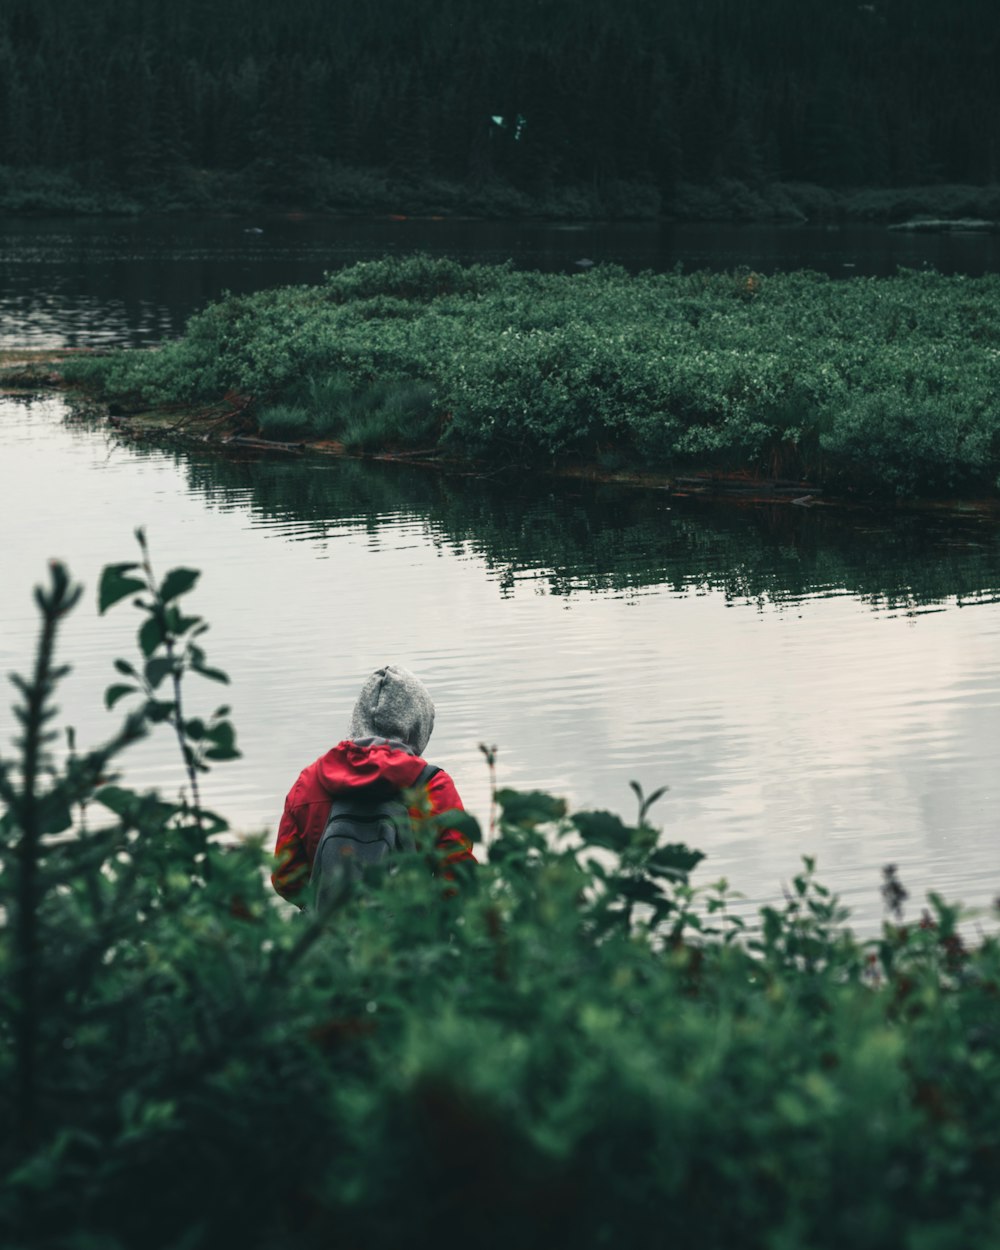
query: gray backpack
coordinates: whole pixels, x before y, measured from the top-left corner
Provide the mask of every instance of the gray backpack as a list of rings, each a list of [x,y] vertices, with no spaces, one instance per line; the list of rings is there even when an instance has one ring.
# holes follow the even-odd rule
[[[370,865],[381,863],[397,850],[413,850],[414,844],[409,813],[400,791],[385,797],[376,797],[362,789],[334,799],[315,854],[310,881],[313,908],[318,911],[329,910]],[[426,764],[410,788],[422,788],[441,770],[436,766]]]

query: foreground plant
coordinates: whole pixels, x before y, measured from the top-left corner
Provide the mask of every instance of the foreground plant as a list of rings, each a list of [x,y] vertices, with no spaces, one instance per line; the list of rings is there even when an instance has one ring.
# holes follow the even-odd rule
[[[132,601],[145,615],[137,637],[144,664],[141,669],[121,657],[114,662],[118,672],[129,680],[108,686],[104,699],[109,710],[122,699],[137,695],[144,699],[140,715],[149,723],[166,722],[173,728],[188,777],[195,818],[202,818],[197,775],[209,771],[209,761],[223,761],[239,757],[228,706],[219,706],[208,719],[185,716],[183,704],[183,680],[189,672],[228,685],[228,674],[207,665],[205,651],[198,641],[210,627],[200,616],[184,615],[177,601],[194,587],[201,572],[183,567],[171,570],[161,583],[154,576],[146,535],[141,528],[136,530],[142,560],[105,566],[99,586],[99,609],[101,614],[126,597],[140,595]],[[166,681],[170,696],[164,700],[158,692]]]
[[[268,893],[263,849],[251,839],[224,850],[212,835],[225,825],[188,801],[172,803],[107,783],[122,750],[154,723],[175,719],[186,769],[198,758],[177,688],[204,662],[172,608],[193,571],[163,579],[117,564],[100,583],[109,599],[134,575],[148,648],[130,683],[140,705],[106,746],[58,759],[54,750],[57,627],[79,596],[61,565],[37,596],[43,624],[35,669],[19,686],[17,756],[0,764],[0,1124],[0,1242],[81,1250],[218,1246],[595,1246],[629,1244],[639,1229],[662,1245],[709,1247],[961,1247],[990,1244],[999,1211],[995,1183],[1000,1151],[1000,952],[996,938],[962,939],[957,909],[936,898],[920,923],[905,925],[899,888],[887,894],[891,915],[878,942],[860,943],[807,861],[784,902],[754,920],[734,914],[728,886],[690,883],[700,853],[661,839],[642,791],[634,825],[606,812],[573,812],[551,795],[500,790],[489,862],[457,875],[446,893],[421,854],[399,856],[393,870],[361,885],[326,922],[283,906]],[[147,623],[164,612],[155,647]],[[161,700],[156,675],[178,697]]]

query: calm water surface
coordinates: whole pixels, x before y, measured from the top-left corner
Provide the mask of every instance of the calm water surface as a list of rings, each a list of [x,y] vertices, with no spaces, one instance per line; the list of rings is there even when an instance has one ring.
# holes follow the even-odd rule
[[[577,486],[519,494],[513,484],[475,482],[352,463],[217,462],[119,446],[98,431],[65,423],[62,401],[0,399],[0,520],[3,524],[0,670],[25,669],[36,624],[29,592],[52,555],[65,559],[88,592],[65,633],[63,653],[75,666],[62,698],[63,717],[87,744],[107,735],[115,719],[100,704],[114,655],[133,654],[135,622],[125,605],[97,619],[94,593],[101,564],[134,557],[133,526],[146,525],[159,570],[183,563],[205,570],[191,605],[210,620],[209,658],[232,673],[231,700],[245,758],[212,772],[206,799],[246,831],[271,829],[296,770],[343,734],[357,687],[368,670],[390,659],[411,666],[431,685],[440,713],[429,757],[450,768],[469,808],[485,816],[489,789],[478,742],[498,743],[502,784],[551,789],[582,805],[631,810],[630,780],[672,787],[656,811],[669,835],[707,851],[701,881],[726,876],[753,901],[775,900],[806,852],[869,928],[879,918],[879,868],[894,860],[916,900],[930,889],[983,906],[1000,890],[997,849],[997,744],[1000,740],[1000,540],[982,526],[844,524],[807,509],[739,513],[683,508],[658,493]],[[129,779],[173,791],[183,779],[164,736],[135,750]],[[204,682],[197,705],[210,711],[222,689]]]
[[[297,769],[343,734],[358,684],[373,666],[397,659],[425,676],[440,706],[430,757],[450,768],[470,809],[486,814],[489,788],[478,742],[499,744],[501,784],[553,789],[576,804],[630,811],[629,780],[672,787],[656,811],[669,835],[707,851],[701,881],[726,876],[753,901],[775,900],[806,852],[869,928],[879,918],[879,868],[894,860],[916,900],[931,888],[981,906],[1000,892],[996,783],[1000,719],[1000,538],[983,524],[845,522],[808,509],[740,511],[684,507],[655,492],[472,481],[353,463],[227,462],[119,446],[94,429],[66,424],[62,401],[0,398],[0,671],[27,668],[36,625],[30,594],[51,556],[66,560],[89,593],[66,630],[64,653],[75,665],[61,704],[85,744],[104,737],[114,722],[101,703],[114,655],[133,654],[135,626],[125,605],[99,621],[94,594],[101,565],[134,557],[133,527],[146,525],[160,570],[182,563],[205,569],[192,606],[211,621],[209,658],[233,674],[231,698],[245,758],[210,775],[207,798],[241,830],[271,830]],[[996,237],[911,237],[871,228],[829,231],[743,227],[562,227],[533,223],[215,221],[0,222],[0,347],[145,344],[179,333],[188,315],[221,292],[308,281],[361,258],[415,250],[571,272],[580,260],[613,261],[629,268],[817,268],[833,274],[890,273],[900,264],[975,274],[1000,268]],[[175,791],[183,778],[164,738],[135,750],[129,779]],[[211,711],[222,689],[204,683],[199,707]],[[0,745],[14,729],[4,709]]]
[[[365,259],[423,251],[468,262],[512,262],[519,267],[578,273],[579,262],[616,263],[634,272],[644,269],[727,270],[745,265],[763,273],[807,267],[836,276],[893,274],[899,266],[973,275],[1000,270],[1000,236],[977,234],[916,235],[863,226],[837,228],[752,225],[673,225],[661,223],[567,225],[538,222],[340,220],[323,218],[78,220],[0,220],[0,347],[147,344],[180,333],[189,315],[226,291],[246,292],[276,285],[319,281],[325,273]]]

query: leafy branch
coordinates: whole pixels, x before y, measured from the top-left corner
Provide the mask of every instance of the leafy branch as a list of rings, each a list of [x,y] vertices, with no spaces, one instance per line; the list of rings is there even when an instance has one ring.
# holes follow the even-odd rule
[[[183,678],[192,672],[212,681],[228,684],[228,674],[208,665],[200,640],[209,627],[201,617],[183,613],[177,601],[194,587],[201,572],[186,567],[171,569],[160,583],[155,578],[145,532],[140,528],[134,531],[142,553],[140,561],[111,564],[102,569],[97,604],[102,614],[119,601],[136,594],[133,603],[145,616],[137,635],[142,658],[141,668],[122,658],[115,660],[116,671],[128,680],[110,684],[105,693],[105,705],[111,710],[121,699],[137,695],[143,699],[142,713],[151,723],[168,723],[174,730],[189,783],[193,810],[199,824],[202,817],[198,775],[209,771],[209,761],[222,761],[239,757],[229,706],[219,706],[207,719],[186,715],[183,699]],[[162,697],[165,682],[171,697]]]
[[[61,833],[72,826],[72,806],[87,799],[115,756],[146,732],[141,715],[129,716],[117,735],[104,745],[79,757],[73,752],[61,771],[53,770],[48,748],[58,735],[49,726],[58,711],[54,698],[59,681],[69,673],[69,666],[55,664],[55,644],[60,623],[79,601],[83,588],[72,583],[64,564],[51,562],[49,587],[36,587],[34,598],[43,618],[34,668],[30,680],[13,673],[9,678],[23,699],[11,709],[22,730],[14,744],[20,755],[19,767],[0,759],[0,797],[6,808],[0,819],[0,868],[11,871],[14,882],[11,896],[15,920],[12,937],[14,978],[13,997],[3,1006],[12,1019],[16,1064],[15,1135],[21,1151],[29,1149],[34,1139],[37,1104],[37,1046],[39,1023],[39,912],[47,892],[57,883],[57,877],[45,873],[48,835]],[[46,788],[42,775],[51,772],[54,778]]]

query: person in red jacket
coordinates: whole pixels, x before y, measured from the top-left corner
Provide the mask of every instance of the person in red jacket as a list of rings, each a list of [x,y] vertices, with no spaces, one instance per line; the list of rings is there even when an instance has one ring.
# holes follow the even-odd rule
[[[305,903],[312,863],[334,799],[359,789],[389,795],[412,786],[427,765],[423,755],[434,725],[435,706],[423,682],[403,667],[387,665],[374,671],[363,685],[352,715],[348,736],[303,770],[287,795],[278,831],[275,853],[278,862],[270,880],[281,896],[300,905]],[[409,813],[415,818],[464,808],[453,781],[446,772],[438,768],[427,784],[427,809],[412,807]],[[457,830],[444,829],[437,837],[437,849],[447,852],[446,862],[475,861],[469,841]]]

